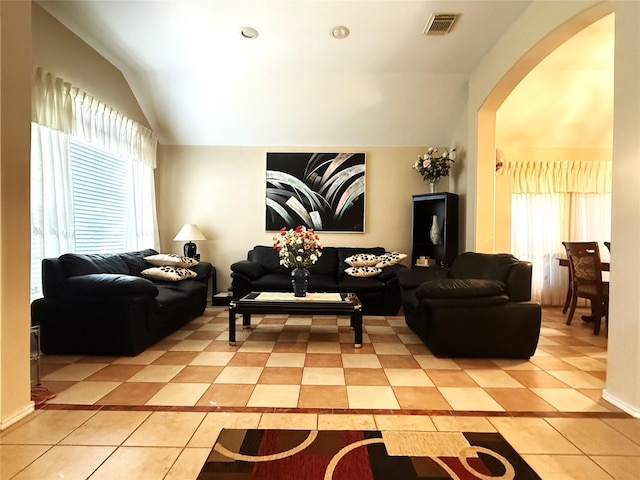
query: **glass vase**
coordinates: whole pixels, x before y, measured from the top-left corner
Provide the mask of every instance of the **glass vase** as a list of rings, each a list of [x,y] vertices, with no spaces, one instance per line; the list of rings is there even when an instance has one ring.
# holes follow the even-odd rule
[[[429,180],[430,188],[430,193],[437,193],[438,189],[438,183],[439,179],[431,179],[433,180]]]

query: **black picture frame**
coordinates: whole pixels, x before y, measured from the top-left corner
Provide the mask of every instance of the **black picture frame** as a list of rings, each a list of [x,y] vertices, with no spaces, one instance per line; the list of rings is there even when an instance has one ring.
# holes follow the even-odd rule
[[[319,231],[348,232],[365,233],[365,153],[340,152],[336,153],[317,152],[311,153],[268,152],[266,160],[266,216],[265,225],[267,231],[277,231],[284,227],[288,229],[301,225]]]

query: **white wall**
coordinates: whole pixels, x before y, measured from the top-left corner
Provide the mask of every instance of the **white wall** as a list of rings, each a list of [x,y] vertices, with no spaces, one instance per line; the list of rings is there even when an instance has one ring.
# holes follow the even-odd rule
[[[495,112],[514,87],[542,58],[577,32],[613,11],[616,15],[614,124],[613,139],[612,244],[616,246],[611,257],[611,299],[606,388],[603,397],[636,417],[640,417],[640,301],[637,293],[640,286],[640,252],[637,247],[640,237],[640,191],[638,187],[640,176],[640,106],[636,87],[640,79],[640,3],[623,1],[607,2],[567,2],[550,17],[542,2],[534,2],[495,46],[470,79],[469,108],[469,150],[478,160],[470,163],[469,182],[475,189],[468,205],[475,205],[475,214],[467,215],[467,241],[480,248],[490,247],[485,240],[488,236],[487,227],[478,221],[494,216],[493,205],[481,197],[481,192],[493,190],[493,169],[495,158]],[[523,36],[519,32],[526,27],[529,32],[536,31],[538,35]]]
[[[566,2],[550,4],[546,2],[533,2],[521,16],[510,27],[474,71],[469,80],[468,125],[469,130],[468,147],[469,155],[476,160],[469,163],[467,205],[470,209],[466,217],[466,249],[492,252],[495,248],[495,213],[494,200],[496,133],[496,112],[518,83],[539,63],[548,55],[578,32],[611,11],[611,5],[606,2],[584,0],[580,2]],[[589,10],[588,16],[582,13]]]
[[[604,398],[640,419],[640,298],[638,294],[640,287],[640,191],[640,103],[637,87],[640,83],[640,2],[615,2],[616,28],[615,93],[614,117],[612,205],[612,244],[610,286],[610,298],[607,378]]]
[[[129,86],[121,72],[78,37],[60,23],[36,3],[33,2],[32,17],[33,65],[47,70],[98,99],[129,118],[145,126],[150,128],[149,124]]]
[[[217,269],[218,280],[217,291],[225,291],[230,284],[230,264],[245,259],[248,250],[255,245],[271,245],[274,232],[265,232],[265,185],[266,153],[270,151],[335,152],[343,151],[366,152],[366,182],[365,233],[335,233],[319,232],[325,246],[380,246],[410,255],[412,194],[427,193],[430,187],[412,167],[417,155],[425,153],[425,147],[408,148],[404,147],[297,148],[239,147],[161,146],[159,150],[156,186],[160,231],[161,247],[164,252],[181,252],[183,242],[173,242],[173,237],[184,223],[197,223],[208,240],[196,243],[203,260],[211,261]],[[442,191],[448,190],[448,179],[443,179],[440,186]]]

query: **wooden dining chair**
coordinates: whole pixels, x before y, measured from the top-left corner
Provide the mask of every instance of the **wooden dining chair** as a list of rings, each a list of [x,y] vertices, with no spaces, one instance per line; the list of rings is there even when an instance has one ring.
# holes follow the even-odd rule
[[[566,324],[571,324],[578,298],[584,298],[590,300],[594,325],[594,334],[599,335],[602,316],[605,320],[608,324],[609,283],[602,280],[602,270],[598,242],[562,242],[565,248],[569,262],[570,278],[572,294],[570,309]]]

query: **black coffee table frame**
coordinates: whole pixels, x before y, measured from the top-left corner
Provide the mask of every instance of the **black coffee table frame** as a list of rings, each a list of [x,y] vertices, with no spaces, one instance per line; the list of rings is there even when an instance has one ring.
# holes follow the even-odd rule
[[[236,346],[236,314],[241,314],[243,318],[242,322],[243,328],[251,328],[251,314],[294,314],[317,315],[349,315],[351,327],[354,332],[354,348],[361,348],[363,335],[362,314],[362,305],[356,294],[350,293],[340,293],[341,301],[317,301],[291,298],[293,300],[262,300],[256,299],[261,292],[253,292],[237,300],[232,300],[229,305],[229,345]]]

